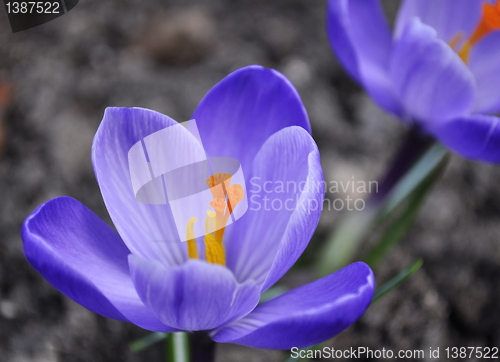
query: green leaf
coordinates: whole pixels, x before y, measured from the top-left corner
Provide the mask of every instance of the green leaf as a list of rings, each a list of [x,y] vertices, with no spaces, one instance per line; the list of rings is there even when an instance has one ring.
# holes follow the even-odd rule
[[[189,362],[190,360],[189,341],[187,333],[183,332],[178,332],[174,333],[169,333],[166,339],[166,362]]]
[[[396,209],[421,183],[423,183],[430,173],[434,172],[437,168],[442,167],[442,163],[447,161],[448,150],[441,143],[436,143],[431,147],[415,165],[394,188],[388,196],[388,197],[381,212],[381,217],[386,216]]]
[[[156,332],[148,334],[144,337],[133,342],[129,345],[130,350],[134,352],[138,352],[144,349],[149,347],[154,344],[166,338],[167,337],[167,333]]]
[[[395,288],[403,282],[418,270],[423,264],[423,260],[419,259],[410,266],[399,273],[381,286],[375,290],[374,295],[372,300],[372,304],[379,300],[383,296]]]
[[[393,218],[392,222],[387,225],[382,236],[364,260],[371,268],[375,268],[385,257],[390,250],[401,240],[411,226],[428,194],[439,178],[449,159],[445,157],[437,164],[430,171],[424,179],[420,177],[409,195],[405,195],[406,201],[400,208],[401,212]],[[396,214],[397,208],[392,208],[391,212]]]
[[[407,205],[411,210],[401,210],[400,206],[413,195],[415,204],[420,197],[415,196],[415,191],[422,193],[422,184],[429,184],[429,176],[440,172],[445,167],[447,150],[443,145],[436,143],[429,149],[401,179],[387,195],[384,199],[375,204],[368,201],[365,209],[361,212],[351,212],[344,217],[341,222],[328,239],[325,248],[320,256],[316,267],[318,273],[323,276],[331,273],[349,264],[362,244],[373,232],[375,228],[384,226],[383,222],[393,216],[396,210],[404,214],[397,218],[392,230],[387,230],[384,234],[384,251],[390,249],[390,246],[399,241],[411,224],[418,210],[418,206],[408,201]],[[431,189],[430,185],[424,192]],[[421,196],[423,201],[425,192]]]
[[[367,203],[367,208],[361,212],[351,212],[345,215],[337,227],[327,240],[325,248],[320,254],[316,269],[317,273],[321,276],[326,276],[345,266],[350,263],[361,243],[366,237],[373,226],[378,214],[378,209],[370,207]]]

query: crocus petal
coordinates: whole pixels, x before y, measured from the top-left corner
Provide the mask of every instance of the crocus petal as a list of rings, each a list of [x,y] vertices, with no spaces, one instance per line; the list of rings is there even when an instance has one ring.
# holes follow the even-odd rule
[[[440,141],[453,150],[463,156],[469,158],[494,163],[500,163],[500,123],[498,117],[485,115],[475,115],[471,116],[458,118],[431,130]]]
[[[444,42],[436,37],[436,31],[418,19],[414,19],[407,26],[401,37],[395,44],[391,60],[391,76],[395,86],[410,117],[418,121],[426,123],[439,123],[469,113],[472,109],[475,99],[475,84],[473,75],[469,69],[455,52]]]
[[[353,78],[358,81],[381,107],[397,115],[401,115],[401,106],[398,98],[392,86],[388,71],[392,40],[390,30],[378,0],[330,0],[328,4],[327,19],[327,31],[330,43],[340,61]]]
[[[469,60],[469,66],[476,79],[477,89],[477,98],[475,111],[479,113],[496,113],[500,112],[500,61],[500,31],[495,31],[484,38],[480,41],[472,48]]]
[[[283,129],[269,138],[255,157],[249,183],[247,187],[249,206],[248,210],[243,217],[226,228],[225,240],[228,266],[240,281],[251,279],[262,286],[267,276],[266,287],[270,286],[291,267],[306,247],[317,225],[321,212],[324,195],[323,176],[317,147],[313,139],[304,129],[295,126]]]
[[[211,89],[202,100],[196,109],[192,117],[197,123],[203,144],[209,156],[230,157],[235,158],[241,163],[244,174],[248,170],[255,155],[267,138],[279,130],[289,126],[299,126],[310,132],[310,126],[306,111],[297,92],[289,81],[278,71],[257,66],[248,66],[231,73]]]
[[[243,284],[238,284],[230,270],[224,267],[198,260],[191,259],[181,266],[165,267],[156,261],[148,261],[130,254],[129,261],[131,275],[138,293],[142,301],[151,308],[162,322],[175,328],[189,331],[206,330],[215,328],[226,322],[243,316],[249,313],[258,303],[260,294],[258,289],[251,280]]]
[[[286,293],[260,305],[246,317],[214,331],[211,337],[217,342],[239,344],[256,348],[273,349],[289,349],[293,347],[301,348],[321,342],[336,335],[356,321],[365,311],[372,300],[374,289],[374,277],[370,268],[361,261],[350,265],[326,277]]]
[[[438,37],[446,42],[450,42],[454,36],[460,32],[464,32],[464,40],[471,36],[481,16],[482,1],[432,0],[405,0],[398,13],[395,29],[396,38],[399,38],[407,25],[416,17],[420,18],[422,22],[434,28],[437,32]]]
[[[138,297],[129,274],[127,258],[130,252],[117,234],[103,221],[78,201],[68,197],[61,197],[49,201],[38,207],[25,221],[22,228],[22,236],[25,254],[30,264],[59,291],[83,306],[96,313],[109,318],[131,322],[145,329],[168,332],[175,331],[160,322],[153,313],[148,310]]]
[[[105,203],[109,213],[117,230],[132,253],[151,260],[159,260],[167,265],[179,265],[187,258],[185,244],[179,242],[179,237],[169,204],[152,205],[137,201],[134,194],[129,168],[128,155],[130,148],[145,137],[157,131],[178,124],[173,120],[157,112],[138,108],[107,108],[103,120],[94,138],[92,149],[92,160],[96,177]],[[181,159],[200,152],[204,154],[200,144],[196,142],[192,135],[182,127],[178,126],[179,135],[170,147],[172,154],[168,156],[174,159]]]

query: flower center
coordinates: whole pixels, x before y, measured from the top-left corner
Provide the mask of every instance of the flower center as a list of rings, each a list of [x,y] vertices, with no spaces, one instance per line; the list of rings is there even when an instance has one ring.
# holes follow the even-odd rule
[[[211,176],[206,182],[212,192],[213,200],[209,204],[215,212],[208,210],[206,215],[205,226],[205,248],[206,260],[211,263],[225,265],[225,251],[223,243],[223,236],[227,222],[236,205],[243,199],[244,193],[243,188],[238,184],[229,185],[232,177],[229,173],[218,173]],[[194,217],[188,221],[186,234],[187,238],[188,254],[189,258],[198,259],[199,257],[194,230],[194,223],[198,220]]]
[[[449,44],[452,48],[456,50],[458,54],[465,63],[468,62],[471,49],[477,42],[490,33],[496,30],[500,30],[500,0],[497,0],[496,4],[492,4],[488,2],[483,2],[482,16],[471,37],[462,43],[464,37],[464,33],[460,32],[453,37]],[[456,49],[460,42],[462,47]]]

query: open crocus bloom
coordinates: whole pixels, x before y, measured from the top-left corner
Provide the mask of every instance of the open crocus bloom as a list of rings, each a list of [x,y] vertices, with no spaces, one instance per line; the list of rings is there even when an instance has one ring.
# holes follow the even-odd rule
[[[318,223],[321,207],[276,207],[291,199],[295,204],[322,205],[324,194],[323,176],[317,147],[311,136],[308,118],[297,92],[284,76],[273,70],[252,65],[232,73],[213,88],[203,99],[194,113],[205,151],[209,156],[236,158],[242,165],[247,186],[253,177],[261,185],[285,181],[304,186],[284,188],[250,187],[248,193],[282,201],[271,207],[252,205],[240,219],[203,239],[193,237],[192,224],[203,220],[190,219],[186,226],[187,242],[161,242],[157,240],[172,240],[177,235],[169,206],[138,203],[132,190],[127,154],[132,146],[145,137],[176,123],[172,119],[152,111],[135,108],[108,108],[94,139],[92,157],[95,172],[106,206],[118,233],[75,199],[64,197],[53,199],[38,207],[25,221],[22,231],[25,253],[30,264],[61,292],[92,311],[109,318],[131,322],[148,330],[168,332],[206,330],[215,341],[236,343],[259,348],[282,349],[312,345],[335,335],[357,320],[370,304],[373,295],[374,279],[371,269],[364,263],[354,263],[333,274],[258,305],[260,294],[271,286],[293,265],[307,245]],[[206,223],[225,223],[228,208],[223,197],[214,193],[214,200],[208,206]],[[230,175],[216,174],[205,181],[210,184],[224,183],[230,200],[241,200],[243,190],[236,184],[231,184]],[[175,139],[176,158],[191,152],[197,147],[187,130]]]
[[[378,104],[404,121],[417,123],[453,150],[466,157],[494,163],[500,162],[500,126],[496,115],[500,109],[500,1],[470,0],[463,1],[449,0],[404,0],[397,17],[394,34],[390,30],[378,0],[329,0],[327,23],[330,42],[340,61],[353,78],[361,84]]]

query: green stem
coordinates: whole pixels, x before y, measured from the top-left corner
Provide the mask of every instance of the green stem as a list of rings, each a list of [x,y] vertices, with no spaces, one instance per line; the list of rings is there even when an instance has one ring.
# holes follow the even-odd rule
[[[416,218],[420,209],[433,187],[440,177],[446,167],[449,157],[446,157],[446,150],[442,147],[435,150],[438,156],[442,155],[443,157],[431,157],[431,160],[441,160],[432,169],[431,173],[420,169],[416,166],[411,172],[416,175],[410,175],[410,179],[415,180],[416,187],[405,185],[403,181],[394,191],[395,196],[392,197],[381,213],[382,218],[391,214],[395,214],[395,217],[390,217],[390,221],[386,227],[381,237],[372,248],[364,260],[373,270],[386,256],[389,251],[399,242],[408,231]],[[398,208],[402,210],[396,210],[397,205],[401,204],[406,197],[406,201]],[[398,190],[398,188],[405,188],[407,190]],[[422,174],[426,177],[421,179]],[[423,164],[429,164],[427,161]]]
[[[166,339],[166,362],[191,362],[190,354],[188,337],[187,333],[183,332],[169,333]]]

